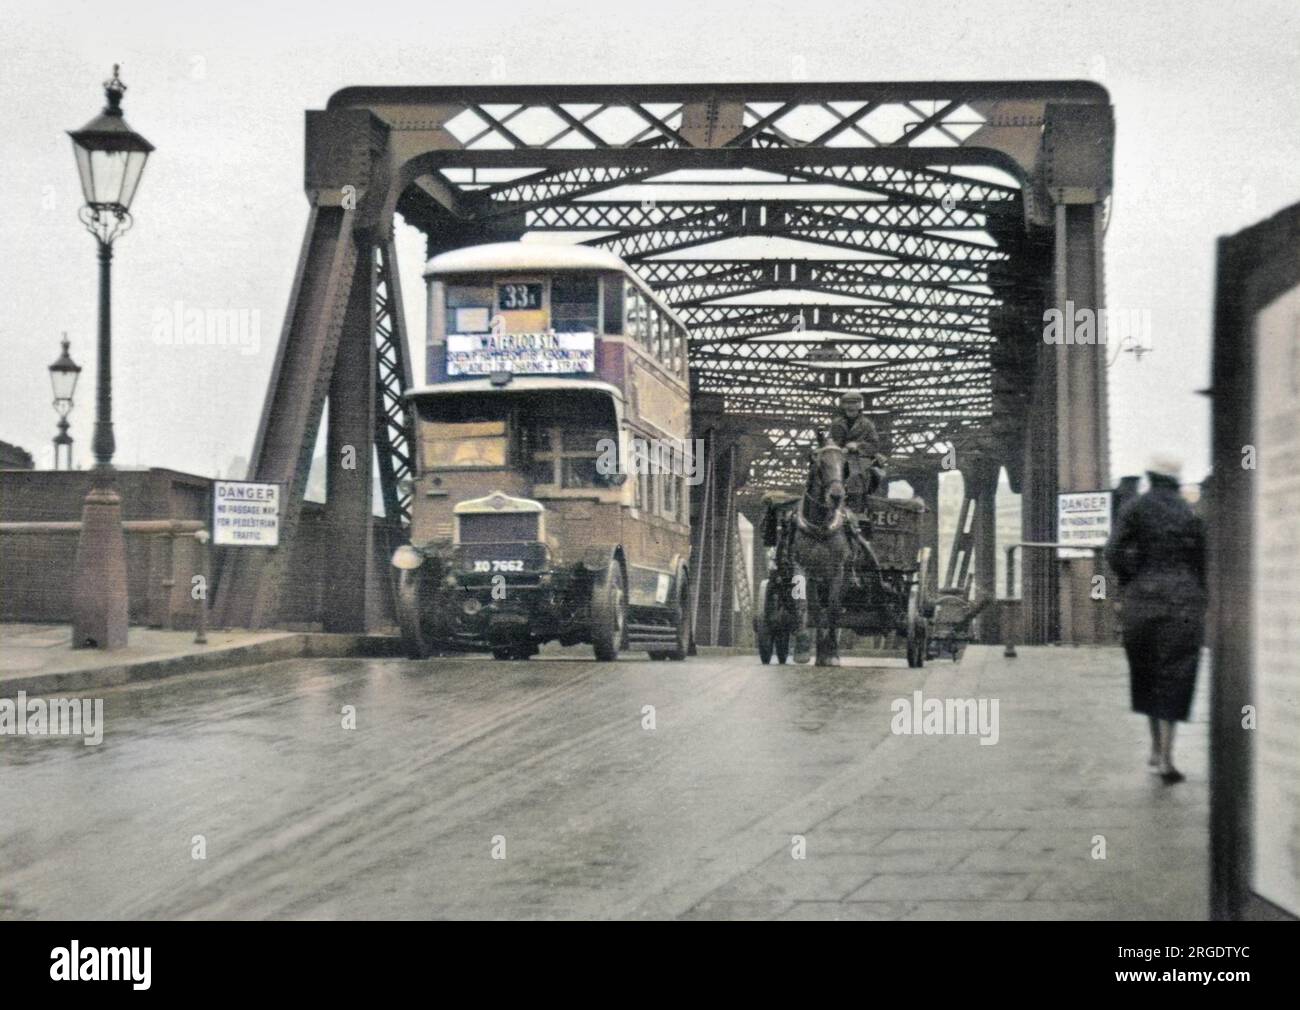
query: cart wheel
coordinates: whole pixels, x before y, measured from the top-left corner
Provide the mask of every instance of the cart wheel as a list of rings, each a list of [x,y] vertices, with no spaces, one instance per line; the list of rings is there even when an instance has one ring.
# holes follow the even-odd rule
[[[933,602],[930,598],[932,591],[929,572],[930,566],[931,548],[923,547],[918,551],[917,560],[917,574],[916,583],[919,593],[920,612],[923,614],[932,613],[929,609]]]
[[[928,592],[928,570],[929,548],[923,548],[918,552],[917,569],[908,598],[907,617],[907,660],[910,668],[922,668],[925,664],[928,645],[928,627],[924,614]]]
[[[787,630],[781,632],[774,636],[773,643],[777,659],[780,664],[785,664],[789,655],[791,633]]]
[[[767,597],[769,585],[769,580],[765,579],[761,581],[754,611],[754,626],[756,643],[761,661],[765,665],[771,662],[773,647],[773,639],[767,617]]]
[[[811,630],[806,629],[794,632],[794,642],[793,663],[798,664],[807,664],[812,657],[813,638],[816,628]]]
[[[923,668],[927,657],[928,641],[928,631],[925,620],[921,619],[918,623],[910,624],[907,642],[907,656],[909,668]]]

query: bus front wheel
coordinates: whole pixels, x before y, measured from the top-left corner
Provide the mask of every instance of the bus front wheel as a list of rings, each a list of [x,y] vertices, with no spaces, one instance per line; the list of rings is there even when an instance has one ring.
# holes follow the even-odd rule
[[[621,565],[615,560],[611,560],[604,579],[593,586],[591,605],[591,639],[596,660],[611,661],[616,659],[623,644],[626,622],[626,595]]]

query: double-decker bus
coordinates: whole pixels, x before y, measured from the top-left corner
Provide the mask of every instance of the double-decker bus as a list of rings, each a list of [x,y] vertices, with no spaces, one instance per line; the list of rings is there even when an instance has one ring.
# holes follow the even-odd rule
[[[427,657],[436,650],[490,650],[497,659],[527,659],[548,641],[591,644],[597,659],[612,660],[623,650],[645,650],[655,659],[684,659],[692,643],[689,585],[689,489],[702,469],[691,442],[686,327],[618,257],[600,249],[523,243],[473,246],[437,256],[428,263],[428,384],[407,392],[415,423],[416,472],[412,488],[411,541],[394,552],[393,565],[400,570],[399,615],[405,646],[411,657]]]

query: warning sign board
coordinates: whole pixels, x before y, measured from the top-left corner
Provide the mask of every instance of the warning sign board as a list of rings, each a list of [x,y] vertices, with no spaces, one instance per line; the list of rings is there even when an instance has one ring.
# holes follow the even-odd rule
[[[1110,538],[1112,523],[1112,492],[1108,490],[1099,491],[1059,493],[1058,497],[1056,542],[1065,546],[1058,548],[1057,559],[1083,558],[1092,557],[1095,549],[1103,548]]]
[[[274,547],[278,545],[280,502],[280,485],[276,483],[263,483],[228,481],[215,481],[213,493],[213,544],[219,546],[245,546]]]

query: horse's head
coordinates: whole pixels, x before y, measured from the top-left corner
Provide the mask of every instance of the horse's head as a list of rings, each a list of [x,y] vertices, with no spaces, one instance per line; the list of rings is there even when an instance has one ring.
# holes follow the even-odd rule
[[[829,441],[811,451],[811,469],[809,487],[810,496],[831,511],[838,509],[844,501],[845,493],[843,478],[844,470],[844,450],[839,446]]]

